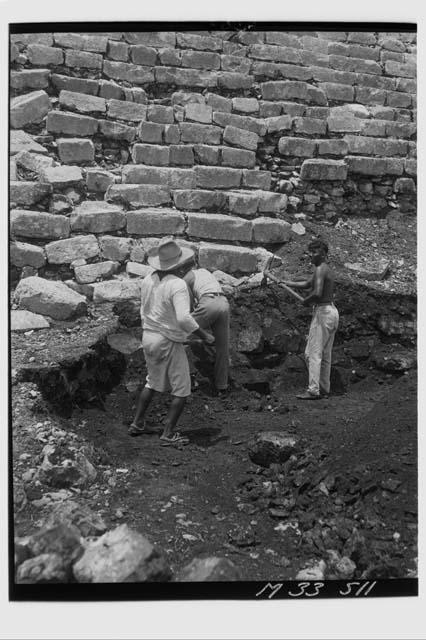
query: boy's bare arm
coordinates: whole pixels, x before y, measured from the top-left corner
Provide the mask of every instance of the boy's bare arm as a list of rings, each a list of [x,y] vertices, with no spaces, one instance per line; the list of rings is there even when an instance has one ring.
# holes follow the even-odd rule
[[[314,283],[314,276],[311,277],[311,278],[303,280],[297,280],[293,281],[287,280],[281,280],[284,284],[293,288],[304,289],[308,289],[313,287]]]

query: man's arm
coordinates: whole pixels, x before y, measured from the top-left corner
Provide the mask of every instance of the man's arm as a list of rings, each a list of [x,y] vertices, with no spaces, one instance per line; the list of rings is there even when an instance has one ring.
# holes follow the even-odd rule
[[[193,309],[195,305],[195,299],[193,287],[195,282],[195,276],[192,270],[190,270],[184,275],[182,279],[184,280],[187,286],[188,291],[190,298],[190,305],[191,309]]]
[[[311,288],[314,284],[314,277],[313,275],[310,279],[306,280],[293,281],[287,280],[281,280],[284,284],[293,288],[302,289],[306,289]]]
[[[303,304],[308,305],[317,301],[321,298],[323,291],[325,275],[325,265],[323,264],[316,268],[313,277],[313,289],[311,293],[304,299]]]
[[[185,288],[180,288],[173,293],[173,303],[175,310],[177,322],[182,330],[189,334],[193,333],[209,344],[214,344],[214,337],[209,333],[202,329],[190,314],[189,294],[186,285]]]

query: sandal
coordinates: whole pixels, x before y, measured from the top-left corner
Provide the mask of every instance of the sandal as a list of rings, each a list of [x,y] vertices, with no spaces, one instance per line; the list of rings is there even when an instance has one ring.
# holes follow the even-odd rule
[[[158,430],[147,428],[144,423],[144,427],[139,427],[135,424],[133,423],[132,422],[128,428],[128,435],[134,437],[141,435],[153,435],[158,433]]]
[[[166,436],[160,436],[160,440],[162,441],[161,445],[164,446],[168,446],[177,444],[181,445],[185,445],[189,443],[189,438],[185,437],[187,436],[183,436],[178,432],[173,433],[170,437]]]

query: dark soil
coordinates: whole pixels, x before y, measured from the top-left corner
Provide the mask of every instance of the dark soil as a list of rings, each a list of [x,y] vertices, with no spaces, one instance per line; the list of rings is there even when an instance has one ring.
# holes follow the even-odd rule
[[[70,442],[83,448],[99,472],[95,482],[84,489],[71,488],[67,495],[102,515],[109,529],[125,522],[142,533],[166,553],[175,573],[196,556],[213,555],[231,558],[238,567],[243,580],[291,580],[307,562],[327,558],[328,548],[350,556],[357,566],[355,577],[374,578],[415,576],[417,545],[417,456],[416,373],[399,376],[368,377],[350,386],[346,394],[314,402],[297,401],[294,393],[303,387],[303,371],[291,381],[277,371],[268,396],[235,388],[225,400],[210,396],[201,376],[194,376],[195,390],[186,407],[179,429],[191,440],[185,447],[162,447],[157,434],[129,438],[126,425],[133,416],[138,390],[143,379],[143,362],[139,351],[127,358],[127,370],[120,384],[107,396],[85,407],[75,406],[71,416],[59,417],[34,383],[16,380],[12,388],[15,493],[17,501],[15,535],[31,534],[45,520],[59,496],[49,498],[48,489],[42,487],[37,495],[26,494],[22,474],[40,463],[40,452],[47,442],[66,446]],[[295,459],[264,469],[249,461],[248,444],[258,431],[280,431],[302,437]],[[75,335],[62,327],[26,336],[14,336],[14,366],[19,373],[30,357],[43,363],[43,342],[49,343],[49,350]],[[159,427],[167,406],[165,398],[152,405],[150,420]]]

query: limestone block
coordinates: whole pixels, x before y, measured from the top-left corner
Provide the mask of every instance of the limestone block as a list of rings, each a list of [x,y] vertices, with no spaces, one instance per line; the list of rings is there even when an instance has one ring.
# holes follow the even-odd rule
[[[57,140],[57,147],[60,160],[64,163],[69,164],[75,163],[76,164],[90,162],[94,162],[94,147],[93,143],[90,139],[72,138],[63,138]]]
[[[405,171],[407,175],[412,176],[417,176],[417,160],[413,159],[406,159],[405,162]]]
[[[86,259],[95,257],[99,255],[99,246],[95,235],[88,235],[86,236],[77,236],[63,240],[58,240],[47,244],[45,248],[47,259],[50,264],[69,264],[78,258],[82,258]]]
[[[146,105],[130,102],[112,99],[108,101],[107,111],[108,109],[108,117],[111,118],[135,122],[140,122],[146,119],[147,109]]]
[[[72,231],[82,231],[92,233],[103,233],[109,231],[116,231],[126,226],[126,216],[121,207],[102,201],[90,201],[88,200],[83,202],[75,208],[70,218]]]
[[[155,82],[162,84],[168,84],[177,86],[192,87],[199,87],[212,88],[217,86],[217,73],[210,71],[204,71],[192,69],[187,69],[168,67],[155,67]]]
[[[115,180],[115,175],[105,170],[96,168],[92,169],[86,169],[86,187],[89,192],[96,192],[103,193],[107,190],[110,185],[114,184]]]
[[[158,51],[158,55],[161,66],[162,65],[169,67],[177,66],[178,67],[182,66],[182,52],[179,50],[169,48],[165,49],[161,49]]]
[[[394,189],[395,193],[401,193],[405,194],[410,193],[416,193],[416,186],[414,180],[411,178],[397,178],[394,185]]]
[[[368,87],[356,87],[356,98],[357,102],[365,104],[373,104],[384,105],[386,97],[386,91],[379,89],[372,88]]]
[[[312,157],[314,154],[316,145],[316,141],[303,138],[289,137],[283,137],[279,139],[278,148],[280,154],[285,156],[306,157]]]
[[[182,48],[188,48],[203,51],[220,51],[222,48],[222,39],[218,37],[207,36],[188,33],[177,33],[177,44]]]
[[[236,55],[221,55],[221,70],[226,71],[237,72],[245,74],[249,74],[252,67],[252,60]]]
[[[170,151],[169,147],[165,146],[146,144],[140,144],[138,143],[133,146],[132,155],[133,162],[143,164],[149,165],[164,166],[169,164],[170,160]]]
[[[216,211],[221,211],[226,205],[226,196],[222,191],[199,190],[194,190],[175,190],[173,193],[173,201],[176,208],[180,210],[199,211],[197,210]]]
[[[44,316],[25,310],[12,310],[10,318],[11,320],[11,331],[20,332],[49,328],[50,325]]]
[[[87,309],[86,298],[73,291],[63,283],[59,281],[51,281],[36,276],[32,276],[27,278],[20,280],[15,291],[14,298],[15,303],[22,309],[26,309],[35,313],[46,315],[58,320],[62,320],[85,314]]]
[[[54,111],[50,111],[47,118],[46,128],[49,133],[62,134],[78,136],[89,136],[95,134],[98,128],[98,121],[91,117],[79,115],[73,113]]]
[[[17,173],[17,169],[16,162],[14,158],[10,158],[9,161],[9,180],[12,181],[17,181],[18,177]]]
[[[162,141],[163,131],[165,131],[165,125],[143,121],[140,126],[139,130],[139,137],[142,142],[155,143],[161,143]]]
[[[252,151],[247,150],[243,149],[237,149],[226,147],[221,148],[221,160],[223,165],[239,168],[247,168],[251,169],[255,167],[256,161],[256,154]]]
[[[222,71],[217,74],[217,86],[222,89],[231,90],[245,90],[250,89],[253,85],[254,81],[253,77],[245,73],[232,72],[228,72]]]
[[[11,264],[18,267],[30,266],[36,268],[40,268],[44,266],[46,262],[44,251],[41,247],[23,242],[14,241],[10,245],[10,256]]]
[[[323,140],[317,140],[317,149],[319,155],[332,155],[345,156],[348,152],[348,144],[346,139],[341,139],[333,138],[335,139]]]
[[[237,97],[232,99],[232,110],[235,111],[247,114],[254,113],[259,113],[259,101],[255,98],[249,98]]]
[[[103,72],[108,77],[117,80],[124,80],[136,85],[140,84],[151,83],[155,81],[153,70],[148,67],[140,66],[123,62],[117,62],[105,60],[103,66]]]
[[[407,138],[411,137],[416,131],[416,127],[415,123],[391,122],[386,122],[386,134],[387,136]]]
[[[46,46],[53,46],[53,38],[51,33],[29,33],[25,34],[10,34],[10,41],[13,43],[18,43],[26,46],[32,44],[42,44]]]
[[[403,140],[382,139],[373,137],[361,136],[354,136],[348,135],[344,137],[348,147],[349,154],[389,156],[407,155],[408,147],[408,143]]]
[[[308,159],[303,162],[301,170],[301,180],[345,180],[347,176],[348,168],[344,161],[339,160],[317,159]]]
[[[308,100],[308,89],[309,85],[305,82],[297,81],[278,81],[274,82],[268,81],[270,82],[261,83],[260,86],[261,93],[264,100],[280,100],[295,99]]]
[[[308,84],[307,93],[307,98],[308,102],[312,102],[312,103],[324,106],[328,104],[328,100],[326,94],[319,88]]]
[[[229,113],[218,111],[213,111],[213,121],[221,127],[225,127],[229,125],[241,129],[246,129],[260,136],[264,136],[267,130],[265,121],[263,119]]]
[[[267,129],[268,134],[282,131],[291,129],[293,120],[291,116],[287,115],[279,115],[281,116],[269,117],[265,118]]]
[[[326,122],[321,119],[311,118],[298,117],[294,118],[295,133],[300,133],[310,135],[316,135],[314,134],[324,135],[326,134],[327,126]]]
[[[191,166],[194,164],[194,155],[192,146],[188,145],[170,145],[169,150],[170,155],[169,157],[169,161],[171,165]]]
[[[66,90],[61,90],[59,97],[59,104],[63,107],[72,111],[76,111],[83,114],[93,113],[96,114],[104,114],[106,111],[106,103],[105,99],[84,93],[80,93]]]
[[[168,168],[164,167],[153,167],[142,165],[125,165],[122,170],[122,177],[123,183],[132,184],[163,185],[167,185],[173,188],[195,188],[196,184],[196,175],[193,169]]]
[[[397,78],[395,87],[397,91],[400,91],[408,93],[415,94],[417,93],[417,85],[416,80],[404,78]]]
[[[271,180],[271,173],[268,171],[242,169],[242,187],[252,188],[266,190],[270,190]]]
[[[74,269],[75,278],[79,284],[90,284],[95,282],[98,280],[102,280],[110,278],[117,270],[119,266],[119,262],[108,261],[101,262],[79,266]]]
[[[116,302],[126,300],[140,300],[140,282],[132,279],[124,280],[117,279],[93,284],[93,300],[95,303]]]
[[[53,239],[60,238],[68,238],[70,231],[70,221],[64,216],[35,211],[17,209],[11,211],[10,215],[11,227],[11,232],[13,235],[31,238]]]
[[[180,128],[176,125],[164,125],[164,142],[167,144],[178,144],[180,141]],[[154,125],[157,126],[163,127],[163,125]],[[148,124],[152,123],[145,123]]]
[[[266,191],[258,191],[257,194],[259,198],[258,211],[261,213],[276,213],[283,212],[287,209],[288,198],[286,194],[277,193]]]
[[[105,53],[107,49],[108,38],[102,35],[69,33],[54,33],[54,40],[56,45],[60,47],[69,48],[77,50]]]
[[[197,187],[214,189],[217,188],[237,188],[241,185],[242,171],[239,169],[214,167],[196,166],[194,170],[196,177],[196,183]]]
[[[94,53],[90,53],[69,49],[65,53],[65,65],[72,68],[98,69],[102,69],[103,60],[102,55]]]
[[[19,71],[12,70],[10,73],[10,85],[12,89],[15,89],[20,91],[28,89],[43,89],[48,88],[50,71],[47,69],[39,69],[35,70],[31,69],[23,69]]]
[[[129,205],[132,207],[168,205],[171,201],[170,188],[164,185],[148,184],[114,184],[109,187],[105,196],[106,200],[114,202],[121,202]]]
[[[219,111],[231,113],[232,107],[232,100],[224,97],[217,94],[211,93],[207,93],[206,98],[206,103],[211,106],[214,111]]]
[[[361,121],[361,131],[363,135],[372,136],[377,136],[382,137],[386,135],[386,127],[387,121],[385,120],[379,121],[381,120],[369,120],[371,121],[365,120],[367,121]]]
[[[127,262],[126,267],[126,273],[131,276],[141,277],[144,278],[148,275],[153,272],[153,268],[148,265],[141,264],[138,262]]]
[[[205,96],[196,92],[177,91],[172,94],[171,98],[171,102],[172,106],[177,105],[184,106],[190,103],[206,104],[206,100]]]
[[[210,271],[219,270],[229,273],[252,273],[257,270],[257,256],[255,251],[246,248],[229,245],[210,244],[202,242],[199,248],[199,263],[200,267],[209,269]]]
[[[212,121],[212,107],[208,105],[191,102],[185,105],[185,120],[206,124],[210,124]]]
[[[318,85],[325,93],[328,99],[333,101],[348,102],[353,102],[354,96],[354,88],[351,86],[346,84],[330,83],[325,83]]]
[[[40,176],[45,169],[55,166],[54,160],[49,156],[42,154],[34,153],[27,151],[20,151],[15,157],[16,164],[20,167],[37,174]]]
[[[51,185],[46,183],[19,181],[10,181],[9,185],[9,194],[10,202],[21,206],[30,206],[39,202],[45,198],[51,193],[52,189]]]
[[[99,133],[105,137],[115,140],[124,140],[128,142],[132,142],[135,138],[136,134],[136,128],[120,123],[107,120],[99,120]]]
[[[106,235],[99,238],[99,243],[101,255],[104,259],[121,262],[127,260],[130,254],[132,243],[132,239],[124,237],[108,236]]]
[[[57,166],[53,167],[49,167],[43,170],[41,175],[44,181],[50,183],[54,188],[62,188],[75,185],[81,182],[83,179],[82,173],[80,168],[75,166]]]
[[[227,558],[212,557],[206,558],[195,558],[178,573],[177,582],[205,582],[212,581],[216,582],[223,581],[237,581],[241,579],[240,572],[236,566]]]
[[[122,87],[114,81],[107,81],[101,79],[99,82],[99,96],[106,100],[112,99],[123,100],[125,99],[125,95]]]
[[[221,144],[222,140],[222,129],[219,127],[211,125],[196,124],[183,122],[179,126],[181,134],[181,142],[215,144]]]
[[[187,213],[188,225],[187,234],[192,237],[221,240],[250,242],[252,234],[251,222],[240,218],[219,214],[195,213]]]
[[[402,175],[404,167],[404,159],[388,158],[374,158],[358,156],[347,156],[345,159],[350,173],[355,173],[363,175],[379,176],[386,175]]]
[[[108,44],[108,57],[114,60],[127,62],[129,53],[129,47],[126,43],[122,42],[115,42],[109,39]]]
[[[159,48],[168,47],[175,47],[176,43],[176,37],[175,33],[167,31],[153,32],[138,31],[136,32],[128,32],[124,33],[125,40],[130,44],[141,44],[148,46]]]
[[[376,119],[383,120],[394,120],[394,109],[387,106],[383,106],[377,105],[379,106],[372,106],[370,109],[371,116]],[[393,93],[400,95],[396,92]]]
[[[303,115],[304,115],[308,118],[321,119],[326,120],[332,110],[328,107],[314,106],[307,106]],[[367,112],[367,118],[369,115]]]
[[[253,237],[253,242],[264,244],[282,243],[288,241],[290,237],[291,227],[289,223],[282,220],[276,220],[265,217],[260,217],[252,221]]]
[[[131,60],[134,64],[143,65],[150,67],[155,66],[157,59],[157,51],[152,47],[148,47],[144,45],[134,45],[130,47],[130,54]]]
[[[410,94],[401,92],[397,92],[389,91],[386,95],[386,104],[391,107],[400,107],[404,108],[412,106],[412,98]]]
[[[31,135],[22,130],[15,130],[11,129],[10,132],[10,155],[13,156],[23,151],[27,151],[35,153],[43,154],[47,154],[47,150],[43,146],[36,142],[34,140]]]
[[[296,64],[301,62],[300,51],[296,48],[263,44],[254,44],[250,46],[249,53],[251,58],[267,60],[273,60],[279,62],[288,62]]]
[[[216,53],[196,51],[182,51],[182,66],[192,68],[210,70],[216,70],[220,69],[220,64],[221,60],[219,55]]]
[[[39,44],[30,44],[27,49],[27,55],[29,60],[32,65],[37,66],[62,65],[64,57],[62,50],[54,47],[50,47]]]
[[[220,156],[221,150],[219,147],[215,147],[207,145],[199,144],[195,144],[193,148],[195,163],[203,165],[220,165]]]
[[[350,116],[330,116],[327,120],[328,131],[334,133],[360,132],[362,128],[362,123],[361,119]]]
[[[12,98],[10,105],[10,126],[14,129],[19,129],[30,123],[34,123],[41,122],[48,112],[50,108],[50,101],[46,91],[40,90]]]
[[[332,82],[336,83],[354,85],[357,79],[357,74],[349,71],[336,71],[336,70],[319,66],[313,66],[311,69],[314,80],[318,82]],[[327,56],[327,66],[333,66],[333,59],[337,58],[337,56]]]
[[[73,92],[82,93],[96,96],[98,92],[99,82],[98,80],[79,78],[56,74],[51,74],[51,81],[58,93],[63,90],[67,90]]]
[[[148,106],[147,113],[147,119],[152,122],[155,122],[161,124],[174,124],[174,111],[172,107],[168,107],[166,106],[153,104]]]
[[[228,196],[228,202],[229,212],[233,213],[245,218],[254,218],[258,210],[259,202],[259,197],[258,192],[249,193],[241,191],[237,191],[233,192],[230,192]]]
[[[173,234],[179,234],[183,233],[185,226],[185,218],[182,214],[171,209],[151,209],[147,208],[142,210],[130,211],[127,214],[127,233],[134,235],[144,235],[148,236],[152,235]]]
[[[412,63],[403,64],[395,61],[387,61],[385,64],[385,70],[386,74],[406,78],[416,78],[416,65]]]
[[[256,151],[259,139],[258,135],[255,133],[234,127],[229,125],[225,127],[223,135],[223,141],[231,145],[254,151]]]

